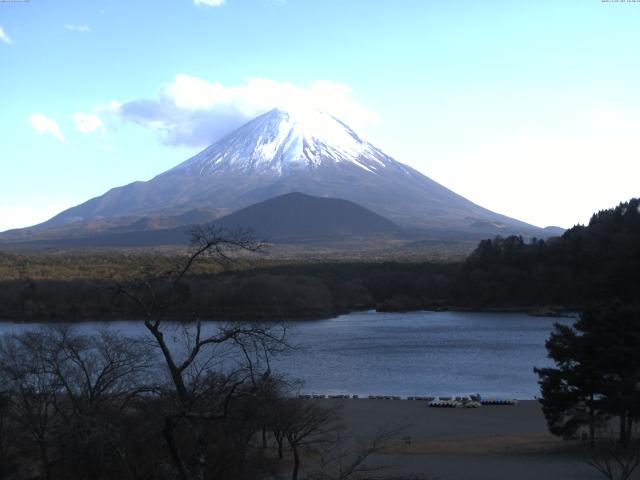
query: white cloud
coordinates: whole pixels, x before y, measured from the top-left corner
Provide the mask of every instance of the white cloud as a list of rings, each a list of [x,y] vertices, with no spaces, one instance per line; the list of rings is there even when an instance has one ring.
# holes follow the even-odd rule
[[[83,133],[90,133],[95,131],[101,128],[103,124],[102,120],[95,114],[89,114],[81,112],[73,113],[72,117],[78,130]]]
[[[57,122],[51,118],[39,113],[34,113],[29,117],[29,121],[34,130],[40,134],[51,134],[61,142],[66,144],[66,140]]]
[[[193,3],[198,6],[205,5],[203,6],[217,7],[223,5],[225,2],[225,0],[193,0]]]
[[[8,36],[1,26],[0,27],[0,41],[2,41],[6,43],[7,44],[11,44],[13,43],[12,39]]]
[[[360,130],[378,122],[378,116],[352,98],[352,90],[348,85],[324,80],[312,82],[307,86],[255,77],[247,79],[243,84],[226,86],[219,82],[210,82],[204,79],[180,73],[169,83],[160,88],[157,99],[152,100],[142,99],[131,101],[112,107],[125,120],[134,122],[157,131],[161,134],[164,142],[170,145],[184,145],[200,147],[208,145],[252,118],[276,107],[307,105],[324,109],[354,128]]]
[[[73,31],[81,33],[86,33],[91,31],[91,29],[89,25],[83,24],[81,25],[65,24],[65,29],[70,30],[68,31]]]
[[[177,108],[184,109],[207,109],[212,107],[217,103],[225,103],[230,100],[229,91],[219,82],[210,83],[200,78],[183,74],[175,76],[175,81],[165,86],[160,94],[173,102]]]

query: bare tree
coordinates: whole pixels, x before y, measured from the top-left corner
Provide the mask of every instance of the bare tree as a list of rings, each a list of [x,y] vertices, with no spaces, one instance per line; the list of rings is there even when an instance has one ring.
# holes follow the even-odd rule
[[[10,413],[15,426],[14,431],[21,434],[13,440],[18,448],[25,444],[33,449],[37,456],[38,468],[43,472],[46,479],[51,480],[53,473],[53,451],[58,439],[56,402],[61,387],[59,379],[53,374],[45,359],[40,353],[45,349],[46,338],[38,332],[28,332],[21,335],[6,336],[0,339],[0,373],[3,385],[10,394]]]
[[[194,231],[194,250],[176,269],[159,276],[113,288],[118,297],[126,298],[141,309],[150,338],[126,338],[108,328],[89,336],[67,327],[49,328],[0,337],[0,460],[5,469],[12,463],[21,467],[23,475],[51,480],[58,478],[122,478],[133,480],[152,478],[179,478],[187,480],[229,476],[236,479],[255,436],[267,423],[268,399],[278,395],[269,366],[269,356],[287,348],[284,327],[244,323],[223,324],[214,328],[201,322],[195,311],[180,323],[166,321],[182,309],[187,277],[200,259],[209,256],[226,266],[236,250],[253,250],[259,247],[242,232],[229,237],[213,229]],[[10,459],[6,459],[5,439],[11,437]]]
[[[284,456],[284,445],[285,437],[289,422],[287,408],[282,399],[278,399],[278,401],[272,403],[271,410],[268,420],[269,428],[276,442],[279,460],[283,460]]]
[[[0,478],[8,477],[13,467],[8,451],[9,437],[8,418],[10,413],[11,399],[10,393],[4,391],[0,391]],[[0,381],[3,379],[0,375]]]
[[[373,435],[355,438],[343,437],[338,438],[330,447],[320,453],[316,470],[309,476],[309,480],[348,480],[354,478],[362,479],[371,478],[381,479],[394,477],[385,477],[379,475],[386,467],[370,463],[371,457],[385,449],[392,442],[398,438],[405,427],[403,426],[388,425],[378,429]]]
[[[331,407],[323,407],[319,403],[299,398],[290,397],[280,399],[280,414],[281,430],[292,452],[294,461],[291,480],[298,480],[301,463],[301,454],[303,449],[326,447],[335,441],[338,433],[343,427],[339,423],[338,410],[335,406]]]
[[[79,335],[67,327],[51,328],[4,336],[0,341],[0,375],[7,390],[8,405],[4,419],[13,426],[15,448],[22,448],[28,456],[33,452],[38,452],[39,470],[43,471],[45,478],[50,479],[57,473],[61,477],[68,467],[78,474],[84,468],[98,468],[108,462],[93,461],[102,449],[112,464],[119,462],[113,454],[116,450],[123,454],[122,442],[118,440],[117,429],[113,422],[134,397],[143,390],[149,367],[148,349],[134,340],[113,333],[103,332],[91,337]],[[124,466],[125,456],[119,455],[120,461]]]
[[[71,328],[64,327],[52,328],[43,334],[46,341],[40,354],[44,356],[44,360],[50,365],[51,371],[59,380],[60,385],[68,400],[69,411],[61,410],[62,415],[77,415],[89,414],[101,409],[122,410],[135,396],[153,389],[154,385],[148,381],[152,372],[150,362],[152,361],[151,352],[147,344],[135,338],[129,338],[105,329],[99,331],[90,337],[76,334]]]
[[[640,465],[640,443],[631,441],[629,445],[623,445],[619,442],[611,440],[602,442],[593,447],[588,450],[587,455],[586,462],[608,480],[629,480]]]
[[[169,272],[162,279],[146,279],[135,284],[117,286],[117,292],[135,303],[144,315],[144,324],[160,351],[170,380],[168,384],[174,406],[167,411],[164,420],[163,435],[178,476],[183,480],[203,480],[208,467],[208,429],[211,422],[228,418],[230,401],[240,394],[247,395],[253,390],[241,387],[247,385],[255,385],[258,372],[268,366],[268,357],[287,348],[284,328],[265,325],[236,323],[223,325],[212,331],[206,331],[197,313],[193,312],[180,329],[180,342],[166,336],[172,327],[167,325],[164,318],[166,311],[181,302],[182,282],[200,259],[208,257],[225,266],[231,261],[233,253],[240,251],[256,251],[261,247],[247,231],[239,231],[230,234],[216,228],[199,228],[192,232],[193,251],[176,270]],[[222,364],[232,346],[236,354],[230,358],[241,359],[234,367],[225,369]],[[180,427],[185,424],[189,426],[181,432],[192,437],[192,442],[186,442],[187,448],[180,448],[186,443],[178,441]],[[211,374],[216,369],[221,373]]]
[[[281,461],[284,457],[284,447],[286,431],[290,423],[290,409],[291,401],[287,397],[291,397],[293,392],[299,390],[302,381],[292,381],[283,377],[274,375],[269,371],[263,375],[260,383],[262,392],[260,397],[264,399],[262,407],[262,414],[263,424],[261,433],[262,437],[262,447],[267,449],[267,433],[271,434],[276,443],[278,456]]]
[[[52,330],[47,339],[48,349],[42,352],[60,382],[61,388],[56,408],[62,422],[60,444],[63,468],[66,474],[81,477],[88,474],[95,477],[113,470],[132,479],[136,478],[136,467],[128,452],[121,424],[133,403],[139,396],[155,389],[152,360],[150,348],[139,339],[125,337],[112,331],[102,330],[91,336],[79,335],[65,327]]]

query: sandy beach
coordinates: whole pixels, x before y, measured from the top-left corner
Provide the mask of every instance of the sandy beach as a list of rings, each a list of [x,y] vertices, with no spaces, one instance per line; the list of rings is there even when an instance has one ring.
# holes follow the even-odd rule
[[[369,435],[386,426],[404,426],[400,438],[382,452],[371,459],[372,463],[389,467],[385,472],[407,475],[420,475],[430,479],[451,480],[479,480],[514,478],[521,480],[558,479],[594,480],[600,478],[599,474],[585,463],[581,445],[563,441],[548,433],[540,405],[534,400],[520,401],[516,406],[483,406],[479,408],[429,408],[425,401],[356,399],[342,400],[327,399],[320,402],[327,405],[340,405],[343,421],[350,432],[357,435]],[[403,437],[410,437],[410,443],[403,441]]]

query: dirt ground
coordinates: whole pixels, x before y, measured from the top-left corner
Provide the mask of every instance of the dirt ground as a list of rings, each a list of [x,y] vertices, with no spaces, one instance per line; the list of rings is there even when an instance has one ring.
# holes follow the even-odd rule
[[[514,406],[483,406],[476,409],[454,408],[429,408],[424,401],[351,399],[347,400],[321,400],[326,404],[340,404],[344,425],[355,435],[371,435],[382,428],[402,426],[402,431],[394,442],[381,453],[371,458],[371,462],[386,467],[385,474],[419,475],[429,479],[450,480],[491,480],[495,479],[544,480],[595,480],[603,477],[585,463],[585,452],[578,443],[565,442],[549,434],[540,406],[536,401],[522,401]]]

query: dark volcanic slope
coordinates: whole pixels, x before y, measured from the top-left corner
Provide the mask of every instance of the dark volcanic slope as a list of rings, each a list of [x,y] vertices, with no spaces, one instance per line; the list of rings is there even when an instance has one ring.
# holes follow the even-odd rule
[[[340,199],[315,197],[296,192],[270,199],[248,207],[215,221],[213,225],[231,232],[241,229],[251,229],[257,239],[276,242],[309,243],[343,240],[351,238],[376,236],[397,237],[403,234],[402,229],[392,222],[352,202]],[[182,226],[177,228],[134,231],[119,233],[98,233],[82,237],[60,238],[25,243],[50,246],[99,247],[123,247],[177,245],[185,245],[189,243],[191,226]]]
[[[276,240],[331,239],[377,235],[397,236],[402,233],[400,227],[388,220],[350,201],[333,198],[321,198],[295,192],[273,198],[242,209],[215,222],[215,224],[229,230],[239,227],[250,227],[259,237]]]

